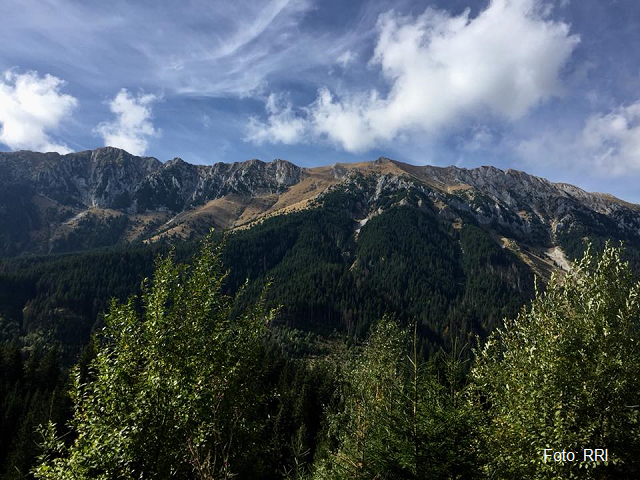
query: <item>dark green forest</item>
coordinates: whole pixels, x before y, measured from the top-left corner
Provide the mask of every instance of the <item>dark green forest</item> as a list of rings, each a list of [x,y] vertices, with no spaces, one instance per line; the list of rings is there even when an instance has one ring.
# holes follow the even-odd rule
[[[427,209],[394,206],[360,226],[350,210],[359,207],[339,191],[323,207],[267,219],[251,228],[230,233],[213,232],[206,242],[122,246],[47,256],[14,257],[0,261],[1,412],[0,471],[6,478],[287,478],[637,478],[639,457],[638,420],[638,318],[633,247],[622,251],[598,241],[585,253],[585,243],[566,249],[579,263],[574,272],[535,289],[532,271],[516,255],[496,244],[489,232],[469,221],[454,229]],[[586,448],[592,446],[616,452],[608,466],[540,464],[540,448]],[[589,372],[574,370],[588,357]],[[571,374],[585,380],[572,385]]]
[[[280,312],[266,307],[267,285],[255,304],[238,311],[237,297],[224,294],[225,273],[221,248],[206,242],[190,264],[182,265],[168,255],[156,261],[153,279],[143,285],[140,297],[110,304],[101,333],[94,338],[69,376],[69,397],[56,398],[55,354],[44,355],[35,367],[23,366],[18,349],[7,348],[3,357],[13,377],[2,378],[7,385],[22,375],[31,378],[53,410],[30,421],[39,423],[40,442],[30,475],[45,479],[118,478],[519,478],[636,478],[640,471],[640,428],[638,407],[640,285],[618,249],[607,246],[599,255],[588,250],[575,269],[564,277],[554,276],[544,292],[538,292],[531,305],[496,329],[468,358],[457,348],[420,359],[417,322],[406,326],[389,314],[375,321],[364,341],[351,348],[335,348],[332,355],[294,358],[286,354],[268,331]],[[544,448],[559,449],[608,448],[608,462],[543,462]],[[18,475],[14,469],[5,473],[6,479]],[[22,458],[12,453],[14,465]]]
[[[484,230],[469,223],[457,230],[437,221],[432,214],[407,207],[398,207],[374,218],[362,228],[354,240],[355,222],[340,209],[317,209],[269,219],[252,228],[226,236],[222,262],[230,271],[224,292],[232,293],[242,286],[246,288],[240,306],[254,302],[269,279],[273,285],[266,295],[269,307],[283,306],[276,323],[293,328],[324,333],[336,331],[345,332],[356,341],[364,338],[372,322],[386,313],[395,314],[403,323],[418,320],[422,357],[456,341],[469,343],[479,334],[483,337],[505,316],[514,314],[533,294],[533,277],[529,269],[514,255],[498,246]],[[135,245],[50,256],[17,257],[0,261],[0,334],[5,341],[24,336],[31,343],[59,343],[64,354],[76,355],[88,340],[90,332],[98,326],[111,298],[122,300],[140,291],[140,281],[151,274],[154,256],[168,251],[168,245]],[[186,259],[197,249],[196,243],[184,243],[175,247],[177,258]]]

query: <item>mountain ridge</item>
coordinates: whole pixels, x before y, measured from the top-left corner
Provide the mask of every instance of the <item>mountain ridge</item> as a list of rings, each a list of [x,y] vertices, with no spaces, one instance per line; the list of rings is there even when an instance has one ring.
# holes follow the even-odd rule
[[[0,313],[9,335],[53,335],[71,350],[83,344],[111,297],[125,299],[140,286],[140,280],[149,274],[154,253],[169,252],[166,243],[174,244],[176,254],[186,256],[195,246],[190,240],[206,235],[212,227],[224,235],[224,262],[229,271],[227,286],[230,292],[246,286],[247,299],[258,299],[266,282],[274,280],[268,295],[269,306],[288,305],[278,318],[279,324],[329,333],[335,328],[362,339],[372,322],[388,312],[408,322],[417,319],[421,326],[421,350],[432,353],[453,339],[468,343],[492,330],[506,316],[513,316],[533,294],[536,275],[544,285],[554,272],[566,271],[584,251],[586,238],[598,249],[607,241],[625,241],[627,259],[640,272],[640,213],[637,206],[521,172],[486,166],[474,169],[410,165],[383,157],[371,162],[304,168],[283,160],[192,165],[177,157],[164,163],[152,158],[135,157],[117,149],[101,149],[63,156],[24,152],[0,155],[0,257],[0,276],[5,298]]]
[[[242,162],[195,165],[177,157],[164,163],[153,157],[138,157],[113,147],[103,147],[64,155],[24,151],[0,153],[0,187],[6,194],[0,196],[0,226],[4,227],[0,256],[10,256],[25,253],[48,253],[137,241],[153,242],[164,238],[182,239],[202,235],[212,226],[223,229],[246,228],[266,218],[304,209],[321,207],[332,191],[341,191],[356,195],[359,209],[352,220],[362,222],[395,205],[408,205],[430,209],[442,221],[455,225],[471,221],[489,229],[503,246],[511,241],[550,249],[561,247],[566,250],[567,237],[608,230],[616,240],[640,242],[640,207],[607,194],[591,193],[570,184],[558,183],[518,170],[484,166],[470,169],[457,167],[417,166],[382,157],[370,162],[344,163],[308,168],[280,159],[269,162],[253,159]],[[88,232],[96,236],[96,241],[81,240]]]

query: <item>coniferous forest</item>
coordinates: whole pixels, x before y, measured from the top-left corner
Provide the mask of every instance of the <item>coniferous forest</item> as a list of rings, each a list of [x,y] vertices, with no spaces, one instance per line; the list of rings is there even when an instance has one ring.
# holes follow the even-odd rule
[[[26,335],[2,343],[2,478],[400,478],[636,478],[640,474],[639,343],[640,284],[618,248],[588,249],[567,275],[554,275],[546,286],[523,279],[523,295],[519,306],[503,282],[482,271],[503,271],[512,277],[518,274],[480,228],[470,226],[457,233],[462,248],[476,253],[460,260],[460,252],[444,247],[444,235],[413,212],[401,210],[388,224],[382,218],[360,234],[358,260],[345,276],[342,257],[330,249],[342,240],[339,221],[323,224],[315,217],[304,231],[305,215],[267,222],[260,228],[222,238],[212,234],[202,243],[173,248],[162,245],[43,258],[6,260],[13,274],[2,274],[7,305],[27,297],[33,324],[4,324],[5,337],[22,328]],[[607,461],[543,462],[544,449],[579,452],[606,447]],[[455,318],[467,318],[475,337],[451,334]],[[411,232],[425,227],[431,230],[433,252]],[[422,289],[435,300],[418,306],[410,299]],[[439,280],[425,285],[419,282],[422,268]],[[281,221],[302,222],[295,228],[276,228]],[[137,282],[133,271],[150,272],[144,281]],[[273,232],[302,232],[287,239]],[[104,291],[104,297],[91,298],[91,292]],[[330,287],[349,281],[339,292]],[[248,245],[265,245],[250,252]],[[420,261],[408,264],[410,254]]]

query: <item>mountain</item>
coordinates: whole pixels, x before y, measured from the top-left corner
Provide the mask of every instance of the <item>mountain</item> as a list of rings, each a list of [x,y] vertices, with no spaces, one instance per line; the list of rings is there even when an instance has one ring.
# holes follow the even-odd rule
[[[140,241],[155,241],[162,238],[189,238],[206,233],[211,226],[221,229],[244,228],[267,217],[321,206],[326,195],[339,190],[350,193],[358,207],[351,213],[361,225],[393,205],[410,205],[431,211],[441,220],[455,226],[470,220],[492,232],[497,241],[519,252],[534,266],[540,263],[522,250],[533,250],[564,266],[563,251],[573,258],[582,250],[582,237],[606,237],[634,244],[640,241],[640,206],[627,203],[606,194],[589,193],[571,185],[552,182],[520,171],[483,167],[472,169],[410,165],[384,158],[371,162],[304,169],[280,159],[267,163],[255,159],[231,164],[192,165],[179,158],[163,163],[154,158],[133,156],[120,149],[106,147],[94,150],[64,155],[23,151],[0,154],[0,256],[11,256],[27,253],[54,253]]]
[[[220,163],[210,166],[193,166],[177,158],[163,164],[155,158],[133,156],[122,150],[107,147],[63,156],[53,153],[43,154],[30,152],[0,153],[0,225],[2,233],[0,254],[4,256],[26,253],[49,253],[101,246],[148,238],[172,227],[183,235],[190,222],[172,220],[176,215],[191,212],[206,212],[210,201],[227,197],[260,198],[279,193],[300,180],[302,170],[287,162],[275,161],[267,164],[257,160],[229,165]]]
[[[336,330],[362,339],[372,323],[386,313],[420,325],[420,350],[427,354],[456,339],[471,344],[475,335],[485,336],[506,316],[513,316],[533,295],[535,274],[545,282],[554,270],[567,269],[570,262],[583,252],[587,238],[599,249],[606,240],[625,241],[627,256],[637,270],[640,265],[640,207],[605,194],[589,193],[570,185],[556,183],[518,171],[484,167],[469,169],[410,165],[384,158],[369,162],[303,169],[281,159],[267,163],[255,160],[231,164],[191,165],[178,158],[164,163],[152,158],[136,157],[112,147],[65,155],[22,152],[0,154],[0,251],[5,258],[0,261],[0,339],[25,338],[31,344],[44,337],[76,353],[86,342],[112,297],[123,299],[140,290],[140,281],[151,273],[155,254],[166,252],[166,243],[176,244],[176,255],[186,260],[193,250],[193,243],[178,240],[201,237],[212,227],[233,232],[226,236],[223,260],[229,272],[225,286],[230,294],[246,284],[242,302],[249,304],[259,297],[265,284],[272,281],[265,298],[270,307],[282,306],[276,323],[329,335]],[[74,252],[67,255],[30,256],[62,252]]]

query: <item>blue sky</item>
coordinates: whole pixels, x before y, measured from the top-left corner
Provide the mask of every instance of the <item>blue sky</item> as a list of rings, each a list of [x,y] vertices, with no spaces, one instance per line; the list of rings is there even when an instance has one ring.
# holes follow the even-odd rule
[[[111,145],[164,160],[179,156],[192,163],[282,158],[303,166],[375,159],[382,155],[410,163],[472,167],[489,164],[504,168],[514,168],[595,191],[607,191],[627,200],[640,202],[640,4],[635,0],[357,1],[312,0],[160,1],[0,0],[0,150],[35,150],[76,151]]]

